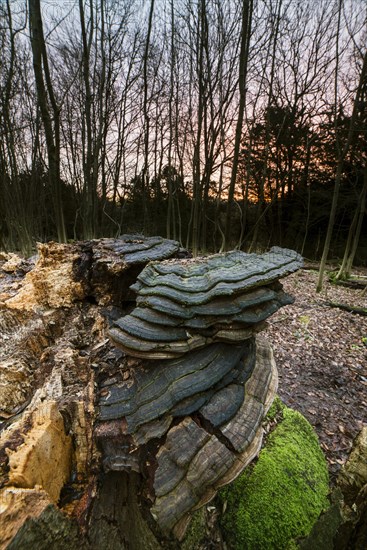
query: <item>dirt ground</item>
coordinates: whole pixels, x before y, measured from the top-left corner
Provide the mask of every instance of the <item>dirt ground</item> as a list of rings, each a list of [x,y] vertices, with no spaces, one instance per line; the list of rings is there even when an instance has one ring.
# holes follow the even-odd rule
[[[287,405],[301,412],[315,428],[329,464],[332,483],[341,465],[345,462],[352,446],[353,440],[367,419],[367,317],[328,306],[326,302],[334,302],[367,308],[367,292],[333,285],[327,281],[322,292],[317,295],[316,290],[317,271],[302,270],[284,279],[283,283],[284,289],[296,298],[294,304],[283,308],[270,318],[267,335],[273,345],[279,374],[279,395]],[[358,274],[366,276],[367,270]]]

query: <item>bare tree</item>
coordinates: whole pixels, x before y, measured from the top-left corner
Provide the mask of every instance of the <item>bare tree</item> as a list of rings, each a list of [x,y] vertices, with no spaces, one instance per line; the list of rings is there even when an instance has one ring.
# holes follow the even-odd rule
[[[52,188],[52,197],[58,238],[60,242],[66,242],[67,238],[64,217],[61,189],[60,166],[60,112],[61,106],[57,101],[51,76],[43,28],[43,24],[40,4],[40,0],[29,0],[29,21],[34,73],[36,85],[38,105],[40,110],[45,133],[48,158],[48,169],[50,190]]]
[[[151,44],[151,38],[153,18],[155,0],[150,0],[150,5],[147,30],[143,60],[143,106],[144,128],[144,155],[142,173],[141,177],[142,185],[143,213],[143,232],[147,230],[149,213],[148,212],[147,198],[149,194],[149,146],[150,124],[148,94],[149,90],[148,71],[149,52]]]
[[[367,49],[363,55],[363,60],[358,82],[354,98],[347,136],[343,143],[338,134],[337,121],[338,95],[338,89],[337,80],[335,80],[335,95],[334,103],[335,113],[335,123],[337,155],[337,162],[334,188],[331,207],[328,226],[320,265],[316,291],[320,292],[322,289],[324,273],[334,226],[335,219],[344,164],[347,155],[355,137],[356,122],[361,98],[367,84]],[[339,1],[337,37],[339,37],[341,16],[343,4],[343,0]],[[336,48],[336,58],[335,79],[338,77],[339,53],[339,45],[337,38]]]
[[[252,0],[243,0],[242,13],[241,40],[241,46],[239,64],[239,78],[238,82],[239,90],[239,106],[236,126],[234,150],[232,162],[232,167],[230,184],[228,194],[225,228],[224,233],[224,248],[230,245],[229,240],[230,232],[231,216],[235,187],[237,179],[238,165],[244,115],[246,99],[246,87],[247,69],[249,54],[249,50],[251,31],[251,27],[253,4]]]
[[[95,32],[95,18],[93,0],[89,1],[89,18],[87,27],[85,13],[85,4],[83,0],[79,0],[79,10],[82,41],[82,70],[85,96],[82,122],[83,126],[83,171],[84,175],[83,212],[83,232],[84,238],[92,238],[96,236],[96,222],[97,215],[96,211],[97,193],[97,178],[96,163],[98,163],[98,151],[95,145],[96,138],[94,134],[95,130],[93,118],[93,107],[94,99],[92,91],[90,72],[92,67],[91,50]],[[104,74],[104,68],[102,68],[102,74]]]
[[[362,228],[363,220],[366,210],[367,182],[367,165],[366,163],[364,170],[363,186],[361,191],[350,227],[342,261],[340,268],[336,276],[336,280],[347,279],[350,275],[357,250]]]

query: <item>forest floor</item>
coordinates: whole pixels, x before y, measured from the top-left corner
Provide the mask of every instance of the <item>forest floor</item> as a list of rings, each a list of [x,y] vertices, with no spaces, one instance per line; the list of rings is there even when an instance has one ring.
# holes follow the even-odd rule
[[[367,317],[329,306],[326,302],[335,302],[357,307],[367,307],[367,291],[336,286],[325,280],[324,290],[317,295],[316,290],[317,271],[301,270],[283,280],[284,289],[296,298],[294,304],[278,311],[269,321],[267,335],[273,346],[279,374],[279,383],[278,394],[286,404],[302,413],[315,428],[328,461],[332,484],[340,467],[346,460],[351,449],[353,440],[367,420]],[[367,276],[367,270],[359,270],[359,275]]]

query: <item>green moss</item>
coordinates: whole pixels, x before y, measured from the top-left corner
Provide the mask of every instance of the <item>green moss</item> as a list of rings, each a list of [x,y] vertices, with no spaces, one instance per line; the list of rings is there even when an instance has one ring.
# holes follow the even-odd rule
[[[309,533],[320,512],[328,507],[328,472],[326,462],[313,429],[304,417],[297,412],[282,406],[276,401],[272,414],[282,413],[283,419],[269,436],[256,464],[248,469],[232,484],[221,491],[220,497],[226,510],[222,519],[223,532],[230,548],[241,550],[291,549],[296,547],[294,539],[305,536]]]
[[[194,513],[185,537],[180,547],[181,550],[195,550],[201,547],[204,540],[206,536],[205,521],[205,507],[203,507]]]
[[[266,421],[272,421],[276,419],[278,420],[283,419],[283,412],[286,407],[278,396],[276,396],[266,416]]]

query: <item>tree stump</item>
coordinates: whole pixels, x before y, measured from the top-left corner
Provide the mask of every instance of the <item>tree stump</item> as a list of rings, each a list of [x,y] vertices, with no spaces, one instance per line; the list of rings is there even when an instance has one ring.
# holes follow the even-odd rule
[[[257,336],[268,316],[292,300],[283,291],[278,279],[299,268],[302,260],[295,252],[276,248],[261,256],[234,252],[191,261],[175,241],[131,235],[116,240],[106,239],[63,245],[52,243],[40,245],[37,261],[23,262],[5,257],[0,261],[1,384],[0,389],[1,432],[0,437],[0,516],[1,548],[59,548],[61,533],[70,548],[174,548],[182,541],[193,512],[212,499],[218,488],[234,479],[258,453],[262,439],[262,420],[277,390],[277,373],[269,344]]]

